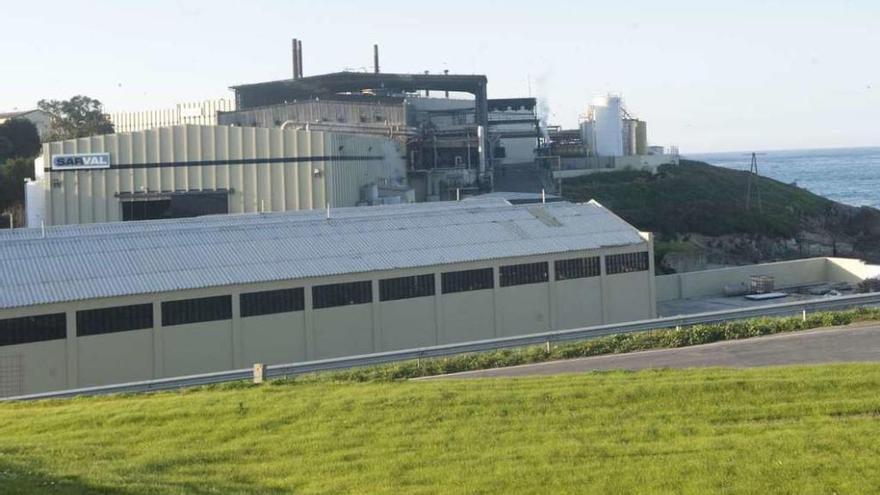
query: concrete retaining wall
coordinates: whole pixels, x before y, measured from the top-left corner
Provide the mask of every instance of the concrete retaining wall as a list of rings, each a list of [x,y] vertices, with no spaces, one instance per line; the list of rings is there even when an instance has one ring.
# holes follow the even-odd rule
[[[724,295],[724,285],[747,283],[750,275],[768,275],[774,277],[776,287],[784,288],[828,282],[842,282],[857,283],[869,277],[880,275],[880,266],[868,265],[861,260],[841,258],[811,258],[806,259],[674,274],[656,277],[656,292],[658,301],[718,296]]]

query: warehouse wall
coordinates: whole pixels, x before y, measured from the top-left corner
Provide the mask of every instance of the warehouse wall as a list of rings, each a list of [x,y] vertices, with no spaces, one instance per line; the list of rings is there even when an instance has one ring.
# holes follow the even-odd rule
[[[328,198],[332,207],[355,206],[360,199],[360,187],[373,182],[405,179],[405,165],[395,144],[383,138],[288,129],[244,128],[186,125],[119,134],[112,134],[44,144],[47,168],[55,155],[77,153],[110,153],[111,169],[45,171],[40,183],[46,195],[46,224],[50,225],[118,221],[123,219],[121,195],[133,195],[134,201],[142,201],[146,196],[165,197],[171,193],[220,192],[228,195],[228,213],[314,209],[325,208]]]
[[[555,282],[555,308],[558,320],[557,327],[563,329],[576,328],[582,326],[600,325],[606,321],[603,315],[603,304],[602,277],[592,277],[559,281]]]
[[[0,347],[0,396],[244,368],[256,362],[275,364],[476,340],[653,317],[654,311],[653,272],[645,271],[616,275],[597,276],[556,282],[553,262],[575,258],[650,250],[651,243],[642,245],[541,256],[510,258],[473,263],[289,281],[182,291],[172,293],[124,297],[22,308],[0,310],[0,319],[63,312],[67,314],[67,338],[53,341]],[[152,303],[154,328],[77,337],[76,311]],[[232,319],[170,326],[162,326],[162,301],[232,295]],[[305,298],[303,310],[259,316],[242,317],[238,301],[240,293],[294,288],[303,287]],[[373,302],[313,310],[312,286],[371,280]],[[388,301],[379,301],[379,279],[434,273],[435,295]],[[442,294],[441,273],[448,272],[493,267],[494,288]],[[500,288],[500,266],[547,261],[550,281]]]
[[[304,311],[247,317],[240,320],[241,331],[239,338],[233,342],[241,347],[241,363],[250,363],[281,364],[306,360],[307,353],[306,349],[307,343],[305,317]]]

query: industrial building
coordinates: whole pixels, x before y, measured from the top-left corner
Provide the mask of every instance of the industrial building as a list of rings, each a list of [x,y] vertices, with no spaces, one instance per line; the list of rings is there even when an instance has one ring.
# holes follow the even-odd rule
[[[73,225],[0,232],[0,396],[243,368],[255,363],[283,363],[474,340],[653,317],[656,313],[651,235],[638,231],[595,202],[576,204],[565,202],[514,205],[500,197],[462,201],[291,212],[220,215],[171,220]]]
[[[179,103],[172,108],[140,111],[122,111],[107,113],[108,117],[113,124],[115,133],[142,131],[155,128],[188,124],[193,125],[218,125],[218,112],[235,110],[235,101],[226,97],[221,99],[207,100],[195,102]]]
[[[32,226],[175,218],[212,214],[279,211],[332,208],[389,202],[408,202],[414,199],[406,186],[406,170],[401,151],[393,141],[381,137],[289,128],[244,128],[224,126],[181,125],[127,133],[111,134],[45,144],[42,155],[35,162],[36,180],[26,184],[27,225]]]
[[[562,129],[556,126],[548,128],[548,138],[539,158],[551,172],[552,179],[564,179],[597,172],[628,169],[655,172],[660,165],[678,163],[679,156],[673,147],[671,153],[664,153],[664,147],[649,146],[646,122],[635,117],[627,109],[619,95],[608,94],[595,97],[581,119],[578,129]]]

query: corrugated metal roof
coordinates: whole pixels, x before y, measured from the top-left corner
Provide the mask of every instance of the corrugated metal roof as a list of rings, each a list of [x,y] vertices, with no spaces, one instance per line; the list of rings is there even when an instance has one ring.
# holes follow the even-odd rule
[[[573,204],[568,202],[514,206],[502,199],[335,209],[327,219],[324,210],[260,214],[223,215],[173,220],[59,226],[47,228],[45,239],[39,228],[0,232],[0,308],[248,283],[284,280],[542,254],[644,243],[638,231],[597,203]]]

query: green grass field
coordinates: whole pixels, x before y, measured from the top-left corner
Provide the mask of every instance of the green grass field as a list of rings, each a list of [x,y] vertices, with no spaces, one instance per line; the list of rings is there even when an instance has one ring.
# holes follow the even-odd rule
[[[525,379],[371,383],[292,383],[226,386],[175,393],[0,405],[0,493],[117,493],[121,494],[344,493],[380,494],[415,493],[770,493],[817,494],[876,493],[880,478],[880,365],[832,365],[741,370],[699,370],[601,373]]]

